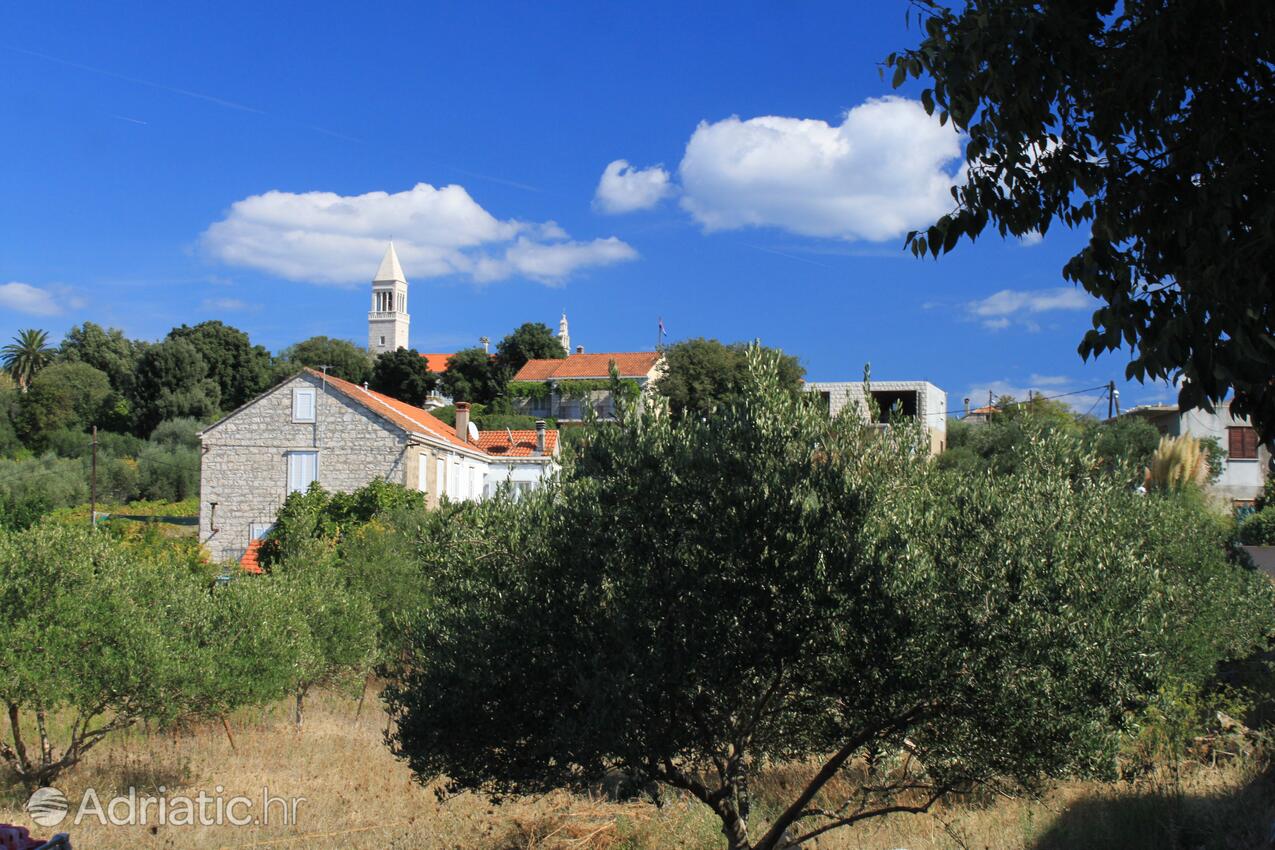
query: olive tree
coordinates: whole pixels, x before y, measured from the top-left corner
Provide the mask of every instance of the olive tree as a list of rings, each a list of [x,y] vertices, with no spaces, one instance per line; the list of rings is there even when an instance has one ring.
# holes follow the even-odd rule
[[[781,391],[776,360],[754,351],[742,392],[712,417],[675,420],[656,411],[625,409],[617,426],[596,432],[557,485],[518,501],[497,498],[459,511],[419,551],[433,601],[411,634],[408,660],[384,695],[397,726],[390,743],[423,782],[446,775],[455,787],[499,794],[586,787],[608,769],[674,787],[715,812],[729,848],[787,848],[877,815],[925,811],[944,796],[988,783],[1031,787],[1050,777],[1109,768],[1112,740],[1131,710],[1177,669],[1168,633],[1184,607],[1166,602],[1170,590],[1194,577],[1198,565],[1151,560],[1190,552],[1148,545],[1147,505],[1066,441],[1043,437],[1018,472],[1002,476],[955,476],[929,464],[919,428],[868,426],[858,410],[830,418],[814,400]],[[804,780],[779,810],[754,811],[748,787],[759,771],[778,762],[810,765]],[[1237,579],[1243,606],[1228,651],[1252,647],[1268,628],[1271,592]]]
[[[0,533],[0,697],[8,729],[0,744],[0,758],[27,787],[47,785],[112,733],[144,720],[164,722],[189,714],[218,715],[247,704],[258,704],[281,697],[295,679],[299,639],[308,636],[281,601],[248,582],[217,590],[199,567],[163,550],[147,551],[112,541],[108,535],[83,528],[42,523],[22,532]]]
[[[306,652],[300,654],[292,677],[291,688],[294,698],[294,721],[297,726],[303,725],[305,696],[316,686],[340,684],[344,681],[361,680],[369,672],[376,657],[378,635],[376,613],[369,599],[349,583],[334,552],[316,540],[302,553],[278,566],[271,575],[257,581],[275,583],[304,623]]]

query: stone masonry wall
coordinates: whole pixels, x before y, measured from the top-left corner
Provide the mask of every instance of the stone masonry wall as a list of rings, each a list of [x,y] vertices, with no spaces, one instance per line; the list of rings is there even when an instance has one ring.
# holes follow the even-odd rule
[[[350,492],[378,478],[416,488],[415,463],[408,479],[408,459],[415,461],[416,447],[409,448],[407,438],[399,429],[329,388],[325,390],[321,379],[302,373],[206,431],[202,437],[200,539],[216,562],[240,557],[251,539],[250,526],[254,523],[272,523],[287,494],[287,452],[298,450],[318,450],[317,480],[326,490]],[[305,386],[317,388],[315,423],[292,422],[292,389]]]

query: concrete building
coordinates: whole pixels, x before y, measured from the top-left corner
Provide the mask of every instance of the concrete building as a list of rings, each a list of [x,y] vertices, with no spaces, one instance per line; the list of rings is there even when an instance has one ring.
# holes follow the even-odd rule
[[[1125,415],[1143,417],[1165,435],[1174,436],[1188,435],[1198,439],[1212,439],[1218,441],[1225,453],[1223,471],[1217,482],[1210,485],[1210,490],[1240,509],[1251,507],[1254,500],[1261,494],[1270,471],[1271,455],[1268,447],[1260,444],[1257,433],[1246,417],[1232,417],[1229,401],[1216,405],[1212,414],[1198,407],[1183,413],[1177,405],[1145,405],[1132,408]]]
[[[921,381],[871,381],[868,390],[880,411],[881,423],[888,424],[892,416],[921,419],[930,437],[932,454],[937,455],[946,449],[947,394],[932,383]],[[863,381],[814,381],[805,383],[806,390],[821,395],[831,415],[836,415],[851,405],[866,411]]]
[[[402,348],[409,348],[410,317],[407,302],[408,285],[392,242],[388,246],[372,283],[372,302],[368,317],[368,350],[374,355]]]
[[[536,430],[480,432],[469,421],[468,405],[458,404],[454,429],[424,410],[307,368],[202,431],[200,539],[216,562],[240,558],[253,540],[268,532],[286,496],[317,482],[329,491],[350,492],[380,478],[425,493],[428,506],[436,506],[443,497],[454,500],[482,499],[506,485],[517,491],[533,489],[558,470],[558,434],[539,423]]]
[[[610,390],[602,384],[609,381],[611,364],[615,365],[621,380],[634,382],[640,392],[645,392],[656,383],[665,370],[664,357],[658,352],[585,353],[582,346],[577,346],[576,352],[561,359],[530,360],[515,374],[511,388],[511,401],[516,413],[556,419],[561,422],[578,422],[584,419],[586,410],[591,406],[601,419],[614,416],[614,406]],[[566,333],[565,315],[559,336]],[[534,386],[534,394],[515,395],[520,390],[528,394]]]

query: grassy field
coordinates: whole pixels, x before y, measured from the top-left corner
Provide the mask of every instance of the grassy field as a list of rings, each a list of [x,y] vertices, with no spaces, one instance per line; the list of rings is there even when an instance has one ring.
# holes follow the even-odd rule
[[[290,724],[288,706],[237,715],[230,724],[234,748],[220,724],[161,734],[138,729],[99,746],[85,764],[57,782],[76,809],[86,789],[93,788],[103,803],[133,786],[139,796],[197,794],[243,795],[253,801],[247,814],[260,814],[263,787],[274,797],[298,798],[296,824],[280,824],[282,804],[274,804],[272,824],[240,826],[102,825],[95,820],[56,827],[71,833],[76,850],[271,848],[317,850],[362,848],[603,850],[607,848],[720,848],[716,823],[695,803],[672,799],[659,808],[645,803],[619,804],[563,794],[494,803],[470,794],[440,802],[431,788],[420,787],[384,747],[385,716],[370,694],[360,714],[350,697],[320,693],[308,703],[306,727],[298,733]],[[1056,787],[1043,800],[997,799],[980,805],[952,804],[933,815],[891,817],[823,837],[817,847],[863,850],[966,848],[981,850],[1262,848],[1275,811],[1275,791],[1261,775],[1258,758],[1211,767],[1193,763],[1183,767],[1175,783],[1169,771],[1134,784],[1067,783]],[[802,770],[790,767],[764,776],[754,790],[761,799],[788,797]],[[0,820],[31,826],[19,788],[0,790]]]

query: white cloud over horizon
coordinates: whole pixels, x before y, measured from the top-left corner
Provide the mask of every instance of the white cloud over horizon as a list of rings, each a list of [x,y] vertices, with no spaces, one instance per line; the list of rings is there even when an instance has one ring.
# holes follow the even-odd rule
[[[520,275],[554,285],[580,270],[635,259],[638,252],[615,237],[575,242],[555,222],[528,222],[494,217],[457,184],[439,188],[420,182],[411,189],[395,193],[377,191],[351,196],[319,191],[296,193],[273,190],[234,202],[223,219],[210,225],[200,236],[200,245],[211,256],[228,264],[258,269],[295,281],[333,285],[359,285],[371,279],[391,237],[409,281],[455,274],[481,284]]]
[[[877,242],[900,237],[911,229],[927,226],[952,208],[951,187],[963,179],[960,135],[927,114],[919,102],[899,97],[872,98],[848,111],[837,126],[821,120],[774,116],[701,122],[689,139],[678,171],[682,188],[682,205],[707,232],[767,225],[805,236]]]
[[[1020,290],[1004,289],[984,298],[967,302],[965,308],[968,316],[979,321],[985,329],[996,331],[1008,328],[1011,324],[1020,323],[1030,331],[1040,330],[1039,324],[1027,317],[1055,311],[1071,311],[1093,309],[1097,301],[1080,289],[1070,285],[1039,290]]]
[[[675,192],[668,173],[661,164],[638,170],[625,159],[617,159],[606,166],[597,186],[593,203],[595,209],[606,214],[620,214],[651,208]]]
[[[52,292],[47,290],[17,281],[0,284],[0,307],[35,316],[54,316],[59,315],[64,311]]]

